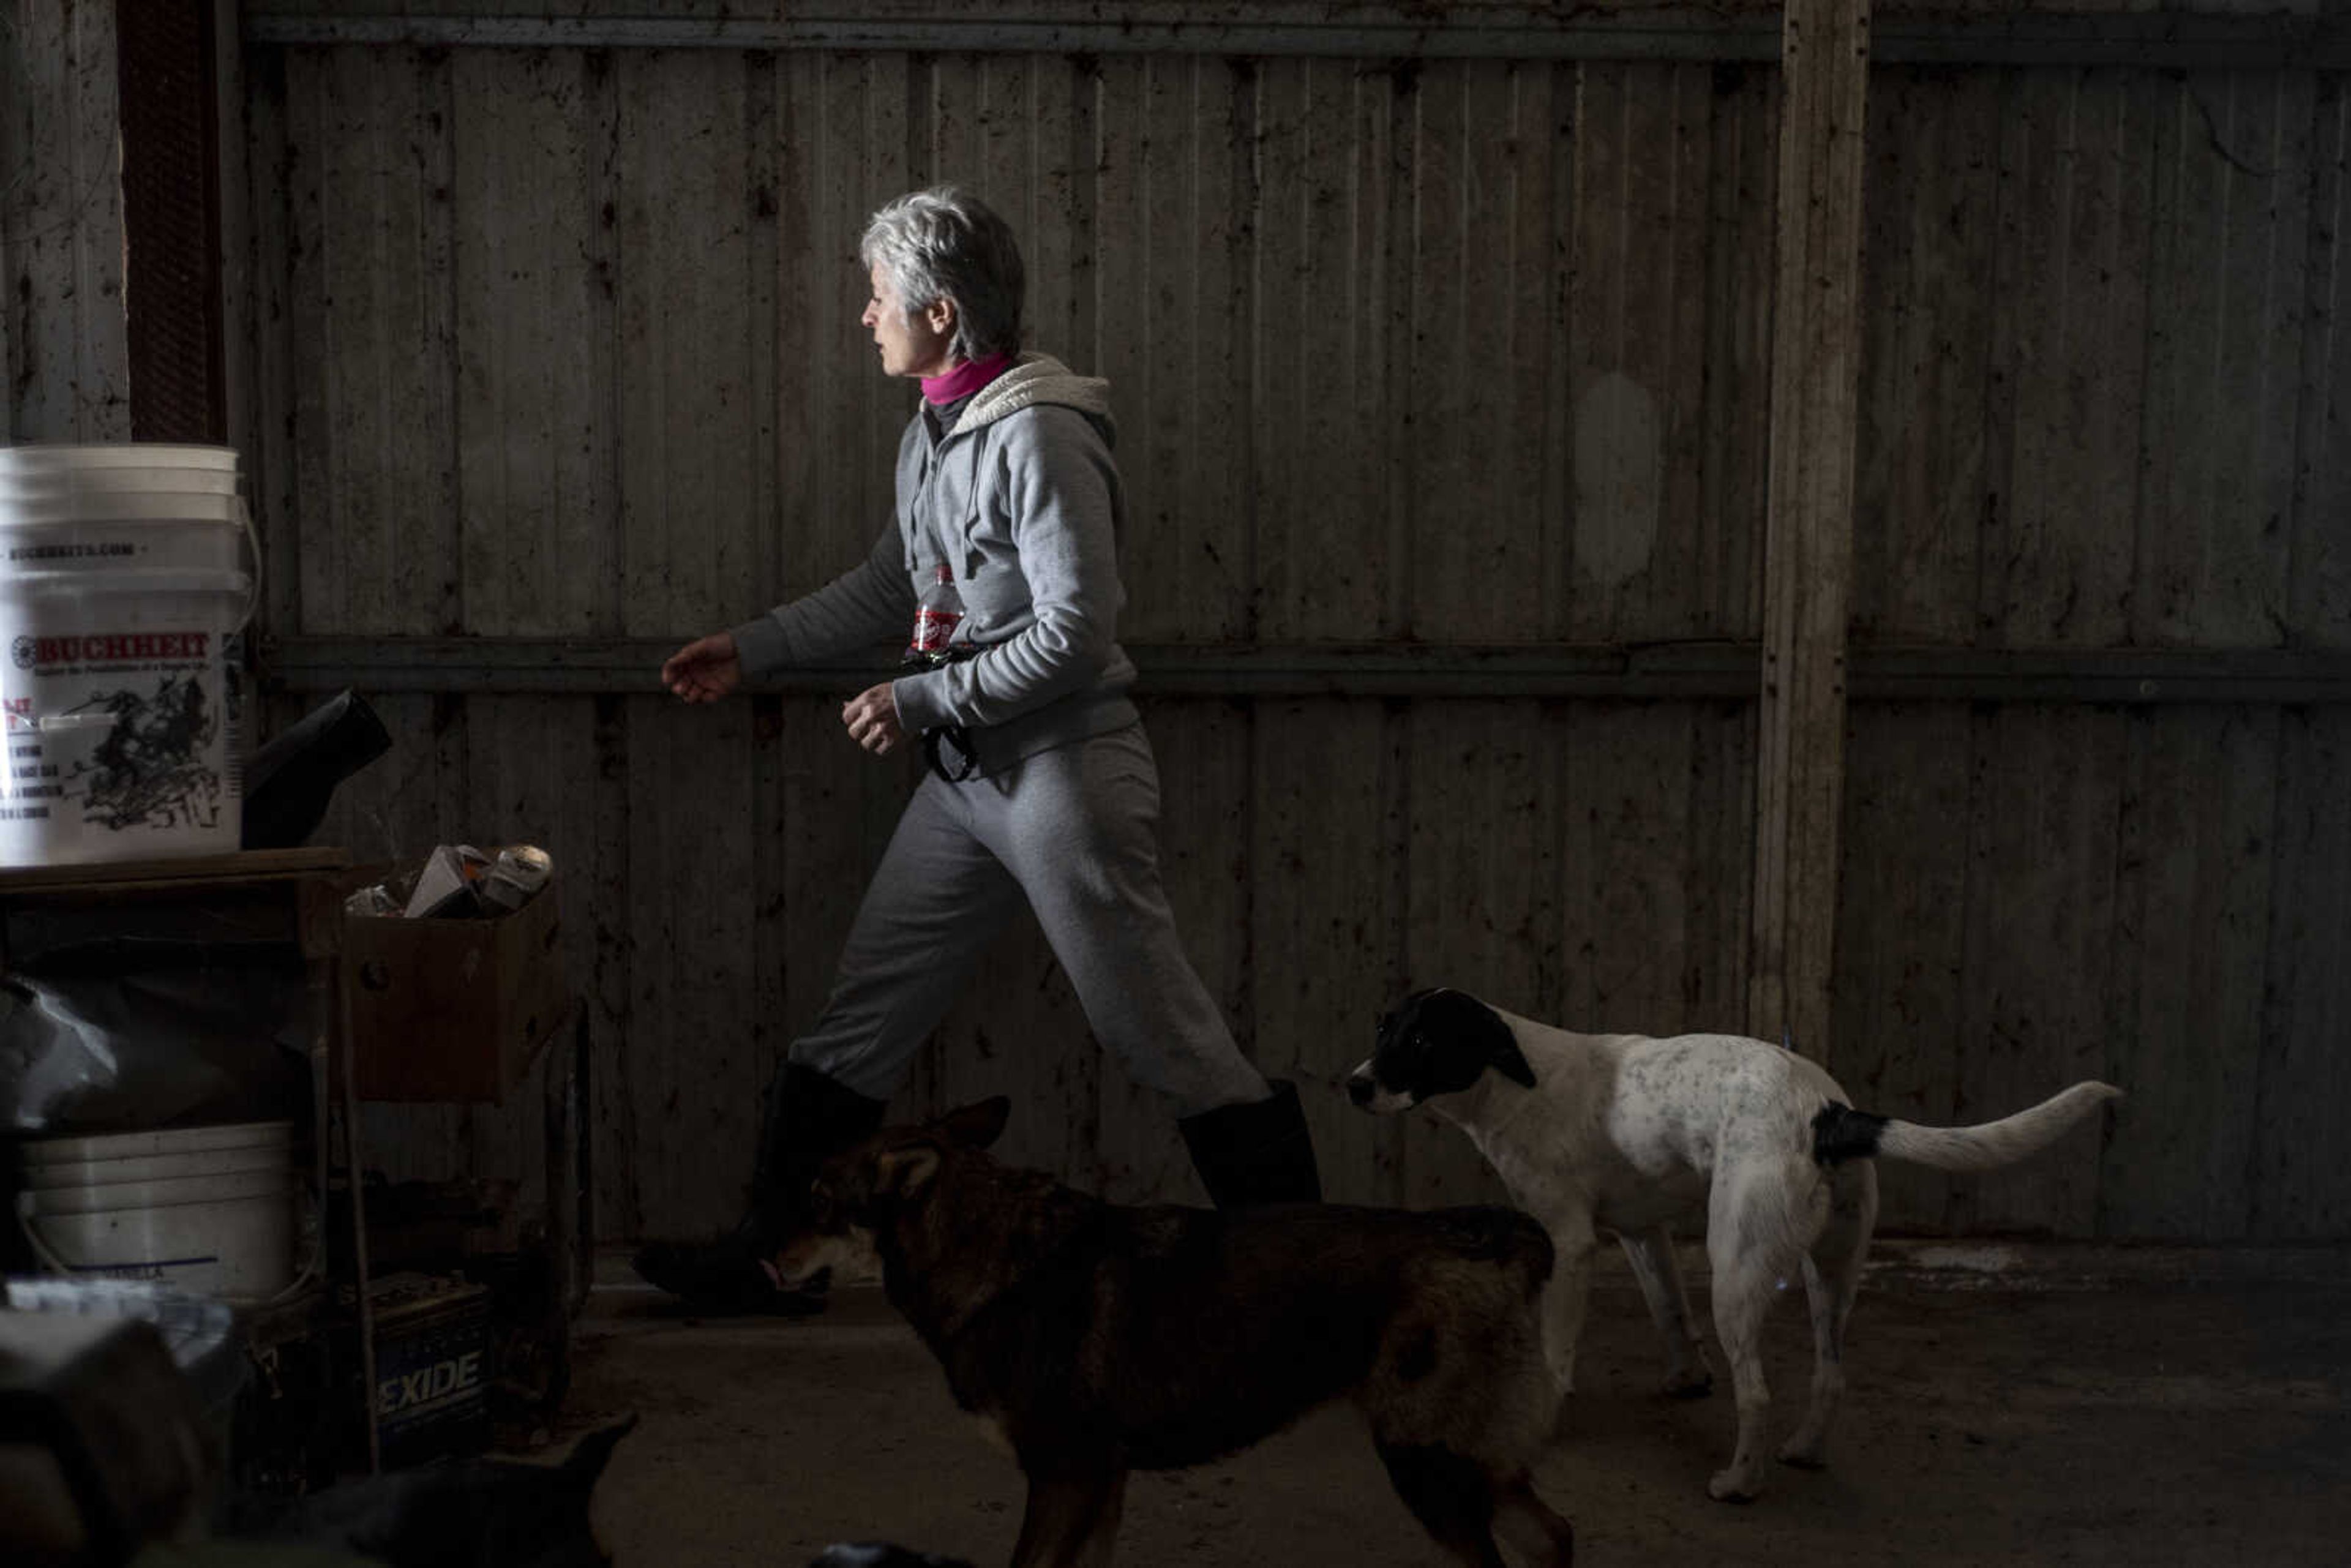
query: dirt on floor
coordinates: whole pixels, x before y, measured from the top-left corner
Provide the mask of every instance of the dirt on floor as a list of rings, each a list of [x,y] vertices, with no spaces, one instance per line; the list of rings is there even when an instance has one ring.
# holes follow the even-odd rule
[[[1845,1402],[1824,1473],[1775,1468],[1764,1497],[1745,1507],[1710,1501],[1704,1483],[1728,1456],[1733,1414],[1726,1379],[1710,1398],[1675,1402],[1656,1392],[1663,1358],[1628,1271],[1614,1259],[1595,1287],[1571,1419],[1538,1469],[1539,1490],[1575,1524],[1582,1567],[1838,1563],[2299,1565],[2351,1563],[2351,1253],[2199,1253],[1897,1246],[1873,1268],[1851,1322]],[[556,1441],[632,1410],[643,1425],[621,1448],[594,1501],[597,1531],[621,1567],[799,1568],[831,1542],[886,1539],[993,1567],[1008,1560],[1024,1494],[1018,1470],[954,1407],[936,1366],[874,1287],[844,1288],[820,1319],[702,1321],[674,1315],[612,1258],[579,1328],[575,1387]],[[1393,1496],[1358,1416],[1335,1407],[1229,1461],[1187,1472],[1136,1476],[1128,1492],[1119,1562],[1199,1568],[1434,1568],[1446,1562]],[[1769,1369],[1777,1436],[1795,1422],[1810,1374],[1800,1286],[1771,1322]]]

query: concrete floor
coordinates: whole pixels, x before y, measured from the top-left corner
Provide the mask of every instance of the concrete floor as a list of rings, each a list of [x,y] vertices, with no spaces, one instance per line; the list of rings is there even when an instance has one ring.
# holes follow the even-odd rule
[[[1671,1402],[1652,1392],[1662,1362],[1629,1274],[1613,1254],[1595,1292],[1572,1427],[1540,1466],[1539,1490],[1575,1523],[1583,1568],[1729,1564],[2351,1564],[2351,1252],[2203,1252],[1882,1244],[1853,1319],[1849,1395],[1823,1474],[1775,1468],[1769,1492],[1750,1507],[1710,1502],[1704,1480],[1727,1457],[1732,1415],[1727,1386],[1700,1402]],[[574,1391],[559,1438],[632,1410],[643,1424],[621,1448],[594,1503],[598,1532],[622,1568],[668,1564],[796,1568],[831,1541],[883,1538],[993,1565],[1008,1560],[1023,1498],[1019,1474],[954,1408],[935,1364],[873,1287],[844,1289],[819,1320],[700,1322],[670,1315],[611,1258],[580,1326]],[[1129,1490],[1120,1562],[1205,1568],[1434,1568],[1444,1562],[1392,1495],[1354,1413],[1334,1408],[1228,1462],[1187,1473],[1136,1477]],[[1810,1354],[1800,1301],[1773,1314],[1769,1368],[1780,1434],[1796,1418]]]

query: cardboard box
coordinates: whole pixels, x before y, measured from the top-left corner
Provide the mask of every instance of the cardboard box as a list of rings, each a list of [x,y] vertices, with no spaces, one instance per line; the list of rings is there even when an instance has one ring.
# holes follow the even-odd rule
[[[346,914],[342,974],[350,1009],[357,1090],[362,1100],[488,1103],[501,1101],[527,1074],[536,1053],[567,1014],[572,998],[563,967],[556,885],[552,881],[517,911],[494,917],[423,919]]]

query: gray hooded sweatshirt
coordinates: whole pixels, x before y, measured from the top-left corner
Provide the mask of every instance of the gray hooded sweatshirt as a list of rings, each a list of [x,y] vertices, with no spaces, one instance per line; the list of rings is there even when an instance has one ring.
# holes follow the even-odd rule
[[[1121,482],[1110,451],[1114,436],[1106,381],[1076,375],[1051,357],[1028,352],[969,399],[954,427],[935,442],[919,409],[903,435],[895,470],[896,517],[863,561],[824,587],[733,630],[738,654],[749,676],[860,650],[912,631],[917,599],[944,559],[965,607],[954,641],[977,651],[969,660],[897,679],[892,685],[901,724],[910,733],[956,724],[968,730],[983,775],[1027,755],[1133,724],[1139,716],[1128,695],[1135,670],[1115,639],[1123,596],[1115,556],[1124,512]]]

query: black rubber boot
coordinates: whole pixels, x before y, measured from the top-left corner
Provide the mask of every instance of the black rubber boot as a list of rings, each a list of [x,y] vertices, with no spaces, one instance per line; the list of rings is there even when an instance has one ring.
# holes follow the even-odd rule
[[[705,1314],[809,1315],[824,1310],[826,1293],[822,1281],[796,1290],[780,1289],[765,1265],[791,1229],[816,1172],[827,1157],[861,1141],[879,1126],[885,1104],[844,1088],[820,1072],[788,1062],[770,1087],[747,1212],[732,1231],[711,1242],[651,1242],[638,1251],[632,1264],[641,1277]]]
[[[1292,1082],[1275,1081],[1269,1099],[1224,1106],[1180,1119],[1177,1124],[1196,1167],[1214,1203],[1221,1208],[1263,1204],[1319,1202],[1322,1193],[1310,1134]]]

